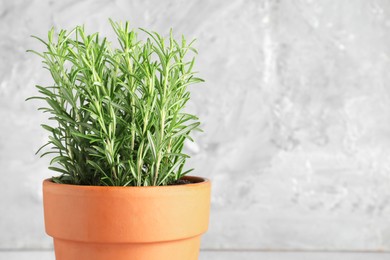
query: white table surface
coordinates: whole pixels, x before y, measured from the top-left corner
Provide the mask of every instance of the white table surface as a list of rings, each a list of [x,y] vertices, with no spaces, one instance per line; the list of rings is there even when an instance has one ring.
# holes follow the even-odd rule
[[[249,252],[227,251],[201,251],[199,260],[272,260],[390,260],[390,253],[368,253],[336,252]],[[10,251],[2,250],[0,253],[0,260],[54,260],[54,255],[52,251]]]

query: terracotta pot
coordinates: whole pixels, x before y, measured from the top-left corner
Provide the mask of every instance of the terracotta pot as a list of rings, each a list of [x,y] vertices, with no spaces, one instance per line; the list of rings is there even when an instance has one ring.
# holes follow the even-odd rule
[[[54,238],[56,260],[192,260],[198,259],[201,234],[206,232],[208,226],[210,206],[210,191],[211,185],[209,180],[198,177],[188,176],[184,178],[196,183],[180,185],[149,187],[116,187],[86,186],[57,184],[48,179],[43,182],[43,196],[46,233]]]

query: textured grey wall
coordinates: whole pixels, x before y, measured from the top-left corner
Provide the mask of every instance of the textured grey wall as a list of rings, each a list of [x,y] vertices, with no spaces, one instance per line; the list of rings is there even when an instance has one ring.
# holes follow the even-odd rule
[[[187,147],[193,157],[188,164],[196,169],[195,174],[210,177],[213,181],[212,213],[210,230],[203,240],[203,248],[216,249],[385,250],[390,250],[390,85],[390,0],[284,0],[154,1],[65,0],[61,1],[36,0],[14,1],[0,0],[0,221],[0,248],[49,248],[52,242],[44,235],[41,202],[41,180],[51,174],[46,168],[48,161],[34,156],[35,150],[47,140],[39,125],[45,117],[35,110],[39,104],[22,101],[35,93],[34,84],[49,82],[48,74],[42,70],[39,58],[25,53],[25,49],[38,49],[42,47],[28,35],[44,36],[51,26],[69,29],[83,22],[91,32],[101,31],[110,36],[108,17],[118,20],[130,20],[134,27],[144,27],[166,33],[172,26],[177,35],[184,34],[198,39],[198,69],[207,83],[192,87],[193,100],[188,108],[200,115],[205,132],[196,136],[197,143]]]

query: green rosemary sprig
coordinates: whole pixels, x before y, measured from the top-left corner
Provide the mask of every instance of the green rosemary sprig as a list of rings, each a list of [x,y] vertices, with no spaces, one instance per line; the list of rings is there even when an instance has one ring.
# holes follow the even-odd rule
[[[191,43],[188,44],[183,36],[180,43],[173,38],[172,31],[167,39],[154,32],[140,29],[148,38],[144,41],[138,40],[136,30],[131,30],[128,21],[124,25],[110,21],[119,41],[120,48],[112,49],[106,38],[101,38],[98,33],[87,35],[83,27],[79,26],[69,32],[62,30],[57,34],[51,28],[46,41],[34,36],[45,45],[46,51],[42,52],[30,51],[43,58],[44,67],[48,69],[54,81],[52,86],[36,86],[40,94],[28,99],[43,99],[48,105],[39,109],[51,115],[49,119],[56,122],[56,126],[42,125],[50,134],[48,143],[41,147],[38,152],[48,145],[51,149],[41,155],[54,154],[49,169],[59,172],[61,176],[53,178],[54,182],[84,185],[133,186],[155,186],[172,184],[190,171],[183,172],[183,167],[188,156],[182,152],[185,140],[191,139],[190,133],[200,127],[197,116],[183,112],[191,93],[186,89],[189,85],[203,81],[195,76],[193,69],[195,60],[194,56],[188,57],[189,52],[197,54]]]

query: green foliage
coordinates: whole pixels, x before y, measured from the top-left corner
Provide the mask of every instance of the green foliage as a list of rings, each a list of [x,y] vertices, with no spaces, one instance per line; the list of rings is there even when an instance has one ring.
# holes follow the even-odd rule
[[[182,153],[185,140],[190,138],[191,131],[199,127],[198,117],[182,111],[190,97],[187,87],[191,84],[203,81],[193,75],[194,56],[188,57],[188,53],[196,53],[191,41],[188,45],[184,37],[179,42],[174,39],[171,32],[167,40],[158,34],[141,29],[146,36],[146,40],[142,41],[137,38],[137,32],[129,29],[129,22],[124,25],[110,21],[119,41],[120,48],[112,49],[106,38],[100,38],[98,32],[87,36],[83,27],[77,27],[70,32],[62,30],[57,35],[52,28],[48,34],[48,42],[33,36],[44,44],[48,50],[42,53],[31,51],[43,58],[44,67],[49,70],[54,81],[52,86],[36,86],[41,95],[29,98],[45,100],[48,106],[38,109],[50,114],[49,120],[54,120],[56,126],[42,125],[50,134],[48,143],[37,152],[48,145],[51,149],[41,155],[52,154],[56,155],[51,161],[49,169],[59,172],[61,176],[53,178],[54,182],[84,185],[131,186],[155,186],[172,184],[190,171],[183,172],[184,163],[189,156]]]

